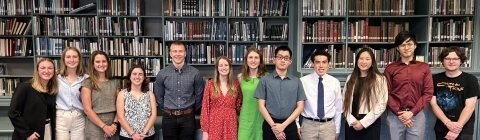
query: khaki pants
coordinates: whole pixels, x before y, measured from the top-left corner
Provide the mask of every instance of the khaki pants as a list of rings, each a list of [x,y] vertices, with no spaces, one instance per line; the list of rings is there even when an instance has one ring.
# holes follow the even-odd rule
[[[319,122],[306,119],[303,119],[301,127],[301,132],[302,140],[335,140],[336,131],[336,127],[334,121],[335,120],[333,120],[326,122]]]
[[[46,126],[45,127],[44,140],[52,140],[51,137],[51,128],[50,124],[52,123],[48,123],[44,125]]]
[[[85,126],[85,118],[86,118],[82,111],[78,110],[57,110],[56,113],[56,126],[55,135],[57,140],[84,140],[85,136],[84,132]]]

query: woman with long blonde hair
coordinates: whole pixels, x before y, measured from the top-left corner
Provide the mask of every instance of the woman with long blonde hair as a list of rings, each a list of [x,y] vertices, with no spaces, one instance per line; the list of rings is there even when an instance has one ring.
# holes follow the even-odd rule
[[[54,63],[51,59],[46,58],[37,59],[36,68],[34,71],[33,77],[30,81],[19,84],[16,88],[10,103],[8,114],[8,116],[14,128],[12,139],[17,140],[54,140],[55,136],[51,134],[55,129],[55,97],[58,91],[58,87],[57,80],[54,76],[56,71]]]
[[[220,56],[217,60],[215,66],[215,71],[214,78],[208,81],[204,90],[204,94],[203,98],[201,115],[200,117],[201,129],[203,132],[203,139],[214,140],[237,140],[237,111],[240,111],[241,103],[242,99],[242,95],[238,81],[234,80],[233,73],[232,63],[228,58],[224,56]]]

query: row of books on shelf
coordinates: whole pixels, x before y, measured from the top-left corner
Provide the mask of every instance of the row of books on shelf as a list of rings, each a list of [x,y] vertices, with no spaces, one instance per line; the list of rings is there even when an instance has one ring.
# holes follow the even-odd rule
[[[364,20],[359,20],[351,22],[330,20],[318,20],[312,23],[306,22],[307,21],[302,22],[302,42],[393,42],[395,36],[401,31],[410,30],[410,22],[397,23],[395,22],[385,22],[383,21],[376,25],[368,17]],[[430,31],[429,41],[473,41],[473,21],[469,18],[464,19],[456,19],[440,20],[438,19],[434,20],[430,19],[432,24]]]
[[[223,44],[213,43],[187,43],[186,46],[186,55],[185,62],[189,64],[215,64],[216,59],[220,56],[225,56],[232,60],[232,64],[242,64],[244,60],[244,55],[246,54],[248,47],[254,47],[262,51],[263,59],[265,64],[269,64],[273,63],[273,59],[275,58],[274,52],[278,45],[261,45],[257,44],[249,45],[241,45],[233,44],[227,47],[227,46]],[[171,58],[167,58],[167,63],[172,63]],[[166,46],[167,50],[170,47]]]
[[[461,14],[459,15],[470,14],[474,14],[474,10],[475,0],[432,0],[430,1],[431,7],[431,13],[434,15],[454,15]]]
[[[61,55],[64,48],[67,47],[75,47],[80,50],[83,55],[89,55],[94,51],[101,50],[105,51],[108,55],[119,56],[162,56],[163,52],[163,44],[160,40],[152,38],[136,38],[132,39],[124,38],[100,38],[98,42],[83,38],[79,39],[52,38],[51,38],[38,37],[40,38],[36,38],[36,55]]]
[[[343,44],[340,48],[333,45],[329,45],[324,48],[317,48],[310,50],[305,50],[303,54],[304,54],[302,64],[302,68],[313,68],[313,64],[310,58],[313,53],[319,50],[324,50],[328,52],[332,55],[330,64],[330,68],[336,69],[353,68],[355,67],[356,57],[359,50],[363,48],[367,48],[371,49],[374,54],[375,60],[374,60],[377,64],[377,68],[386,68],[390,64],[398,60],[400,56],[399,52],[394,48],[376,48],[366,45],[362,45],[357,48],[346,47]],[[438,61],[438,56],[445,47],[429,47],[429,52],[427,56],[428,61],[427,63],[431,68],[442,67],[442,62]],[[460,47],[467,57],[467,61],[461,64],[460,67],[470,67],[471,63],[472,49],[465,47]],[[424,62],[425,59],[423,55],[416,55],[415,58],[418,61]]]
[[[30,33],[32,24],[30,20],[28,20],[20,18],[0,18],[0,35],[26,35]]]
[[[21,37],[23,38],[0,38],[0,57],[11,56],[32,56],[33,54],[33,46],[31,38]]]
[[[202,16],[226,16],[226,15],[238,17],[273,16],[288,16],[289,6],[289,0],[198,0],[193,1],[183,0],[163,0],[163,16],[191,16],[195,17]],[[71,14],[86,9],[96,9],[100,15],[117,16],[135,16],[144,15],[145,4],[144,0],[101,0],[81,6],[79,6],[79,0],[12,0],[10,1],[0,1],[0,15],[27,15],[31,14],[32,5],[35,13]],[[422,1],[408,0],[304,0],[302,3],[302,16],[343,16],[347,13],[356,16],[386,16],[409,15],[414,15],[415,5]],[[430,13],[433,15],[466,15],[474,13],[474,4],[475,0],[431,0],[428,2],[421,2],[426,4],[430,2]],[[85,10],[88,12],[93,10]]]
[[[36,29],[34,32],[34,35],[51,36],[90,36],[97,35],[98,26],[97,25],[97,21],[96,17],[60,17],[54,16],[56,17],[34,17],[33,20],[35,21]],[[101,22],[105,19],[100,19]],[[99,30],[102,31],[104,30]],[[104,32],[99,32],[102,33]]]

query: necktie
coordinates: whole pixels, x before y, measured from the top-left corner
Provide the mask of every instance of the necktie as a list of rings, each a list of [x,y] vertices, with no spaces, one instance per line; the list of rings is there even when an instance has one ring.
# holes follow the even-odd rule
[[[318,115],[319,119],[322,119],[323,118],[325,113],[324,110],[324,87],[322,82],[323,78],[321,77],[319,77],[318,88],[318,94],[317,111],[317,117]]]

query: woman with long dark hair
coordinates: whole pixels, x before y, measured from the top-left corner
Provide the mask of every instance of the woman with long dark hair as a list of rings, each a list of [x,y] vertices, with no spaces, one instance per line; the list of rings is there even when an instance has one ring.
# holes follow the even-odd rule
[[[347,121],[345,135],[347,140],[367,139],[372,140],[380,140],[380,131],[381,119],[378,119],[386,109],[386,103],[388,99],[388,95],[387,82],[383,74],[379,72],[373,52],[368,48],[362,48],[357,54],[355,63],[355,67],[352,73],[347,78],[344,88],[344,104],[343,108],[344,112],[343,115]]]

